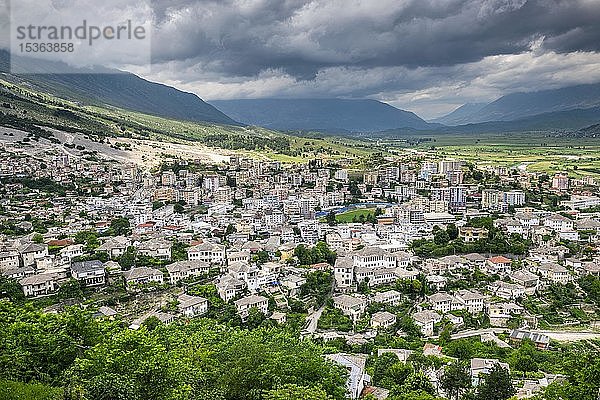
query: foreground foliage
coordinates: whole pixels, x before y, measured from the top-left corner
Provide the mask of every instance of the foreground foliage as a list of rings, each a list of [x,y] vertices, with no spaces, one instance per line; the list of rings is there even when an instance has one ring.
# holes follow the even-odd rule
[[[323,348],[307,341],[301,341],[282,328],[259,328],[251,331],[221,325],[209,319],[194,320],[184,324],[157,325],[153,330],[143,327],[136,331],[130,330],[120,323],[96,320],[88,313],[73,307],[60,314],[45,314],[30,306],[18,307],[7,301],[0,302],[0,379],[27,382],[38,382],[56,387],[63,387],[65,399],[121,400],[200,399],[277,399],[291,391],[301,396],[308,392],[318,396],[323,393],[331,399],[344,399],[345,372],[322,357]]]

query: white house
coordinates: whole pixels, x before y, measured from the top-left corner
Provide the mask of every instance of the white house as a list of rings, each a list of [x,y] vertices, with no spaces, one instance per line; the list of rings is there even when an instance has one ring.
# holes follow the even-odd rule
[[[397,319],[395,314],[390,313],[385,311],[380,311],[382,312],[377,312],[372,315],[371,322],[371,326],[374,328],[382,328],[386,329],[394,325]]]
[[[343,313],[351,318],[354,323],[355,323],[360,319],[364,312],[366,308],[367,303],[364,299],[353,296],[343,294],[332,298],[334,307],[340,309]]]
[[[501,362],[497,359],[472,358],[471,361],[470,370],[472,381],[473,386],[478,386],[482,379],[481,375],[489,375],[494,366],[498,365],[510,372],[509,365],[506,363]]]
[[[28,297],[39,297],[55,293],[59,288],[57,276],[55,274],[47,273],[42,274],[32,275],[24,278],[19,281],[22,287],[23,293]]]
[[[439,322],[443,319],[441,315],[434,311],[429,310],[425,310],[420,312],[415,313],[412,317],[415,323],[420,329],[422,334],[426,337],[433,336],[435,323]]]
[[[171,260],[171,252],[172,242],[161,238],[156,238],[158,239],[153,239],[143,242],[137,247],[138,253],[146,256],[158,259],[165,260]]]
[[[174,284],[181,280],[194,276],[198,276],[209,273],[210,266],[206,263],[199,261],[195,261],[185,260],[173,263],[166,266],[169,275],[170,283]]]
[[[571,281],[572,278],[569,272],[564,266],[554,263],[542,263],[538,266],[532,267],[532,269],[540,274],[543,279],[551,283],[565,284]]]
[[[377,247],[366,247],[356,252],[353,256],[354,266],[358,268],[396,268],[397,264],[397,260],[396,257],[387,251]]]
[[[73,262],[70,269],[72,277],[87,286],[100,286],[106,284],[106,274],[103,263],[98,260],[93,260],[91,261]]]
[[[33,266],[36,264],[36,260],[48,256],[48,246],[44,244],[28,243],[21,246],[18,250],[21,256],[23,262],[23,266]]]
[[[358,399],[361,395],[364,388],[370,384],[371,377],[365,372],[366,362],[366,355],[359,355],[352,354],[339,353],[335,354],[329,354],[324,357],[344,367],[348,372],[348,379],[346,385],[347,397],[352,400]]]
[[[208,300],[202,297],[198,296],[191,296],[186,294],[182,294],[177,298],[179,305],[178,303],[178,308],[181,313],[185,316],[191,318],[198,316],[204,315],[208,310]]]
[[[477,314],[483,312],[484,308],[484,301],[485,297],[479,293],[469,290],[460,290],[454,295],[458,300],[464,304],[464,308],[471,314]]]
[[[240,316],[243,319],[247,318],[250,309],[255,307],[262,313],[266,315],[268,312],[268,300],[266,297],[258,295],[251,295],[242,298],[238,300],[234,301],[234,303]]]
[[[352,258],[348,257],[338,257],[335,262],[334,267],[334,275],[337,287],[343,289],[347,289],[353,286],[354,278],[354,271],[353,262]]]
[[[123,272],[124,278],[128,286],[135,284],[147,284],[153,282],[161,284],[163,283],[163,273],[159,270],[153,268],[145,267],[137,267]]]
[[[456,301],[454,297],[447,293],[443,292],[439,292],[429,296],[428,301],[431,305],[433,310],[440,312],[444,314],[452,311],[452,303]]]
[[[217,279],[215,283],[218,292],[220,297],[227,303],[241,293],[246,287],[245,281],[241,280],[230,274],[227,274]]]
[[[226,260],[225,246],[220,245],[207,242],[188,248],[187,251],[188,255],[188,259],[194,261],[200,261],[211,264],[224,265]]]
[[[388,290],[390,291],[379,292],[374,295],[373,301],[385,304],[398,305],[402,300],[402,295],[400,292],[393,290]]]

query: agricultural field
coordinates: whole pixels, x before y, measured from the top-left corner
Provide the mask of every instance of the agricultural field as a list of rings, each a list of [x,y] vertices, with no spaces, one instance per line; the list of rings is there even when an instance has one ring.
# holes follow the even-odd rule
[[[479,165],[502,165],[510,167],[516,167],[534,172],[554,173],[560,171],[567,171],[571,177],[580,177],[586,175],[600,176],[600,138],[561,137],[539,132],[528,132],[518,133],[512,132],[502,134],[468,135],[455,135],[447,134],[428,137],[432,140],[420,142],[415,148],[423,151],[430,152],[446,157],[465,159]]]

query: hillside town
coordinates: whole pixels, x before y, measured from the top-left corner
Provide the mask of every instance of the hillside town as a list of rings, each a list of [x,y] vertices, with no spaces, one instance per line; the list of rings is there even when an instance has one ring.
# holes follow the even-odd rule
[[[90,155],[79,157],[62,154],[22,155],[7,145],[0,149],[0,265],[4,288],[15,284],[26,298],[42,303],[48,311],[59,312],[69,304],[93,310],[98,318],[125,320],[130,329],[198,318],[209,318],[250,327],[265,324],[290,325],[305,339],[328,343],[340,350],[325,357],[348,369],[347,398],[386,398],[390,392],[366,372],[370,357],[392,357],[404,363],[414,353],[449,361],[445,346],[458,338],[477,338],[500,348],[510,348],[526,341],[538,350],[552,351],[556,340],[572,340],[566,327],[576,328],[583,339],[599,337],[593,331],[600,312],[594,301],[600,275],[600,257],[597,252],[600,229],[600,199],[596,180],[590,176],[533,172],[521,167],[469,162],[437,155],[434,151],[409,152],[393,156],[372,155],[362,167],[352,158],[311,159],[294,165],[232,153],[227,162],[212,165],[200,160],[167,158],[157,170],[144,170],[133,164],[112,163]],[[518,399],[531,397],[562,376],[543,370],[511,377]],[[468,367],[470,384],[476,387],[484,375],[497,368],[510,371],[509,365],[496,358],[472,358]],[[444,365],[431,364],[424,370],[438,397],[459,398],[443,383]],[[417,349],[391,345],[410,342],[414,337],[424,344]]]

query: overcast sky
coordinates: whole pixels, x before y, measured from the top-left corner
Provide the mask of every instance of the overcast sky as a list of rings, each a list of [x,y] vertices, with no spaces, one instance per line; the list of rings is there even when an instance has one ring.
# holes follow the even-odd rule
[[[153,66],[129,66],[125,67],[148,79],[165,83],[197,94],[205,100],[239,98],[282,97],[320,97],[375,98],[414,112],[425,118],[440,116],[467,102],[488,102],[506,93],[562,87],[574,84],[600,82],[600,0],[326,0],[312,1],[290,0],[152,0],[155,28],[152,35]],[[51,0],[52,3],[67,3],[74,0]],[[141,0],[122,0],[134,4]]]

